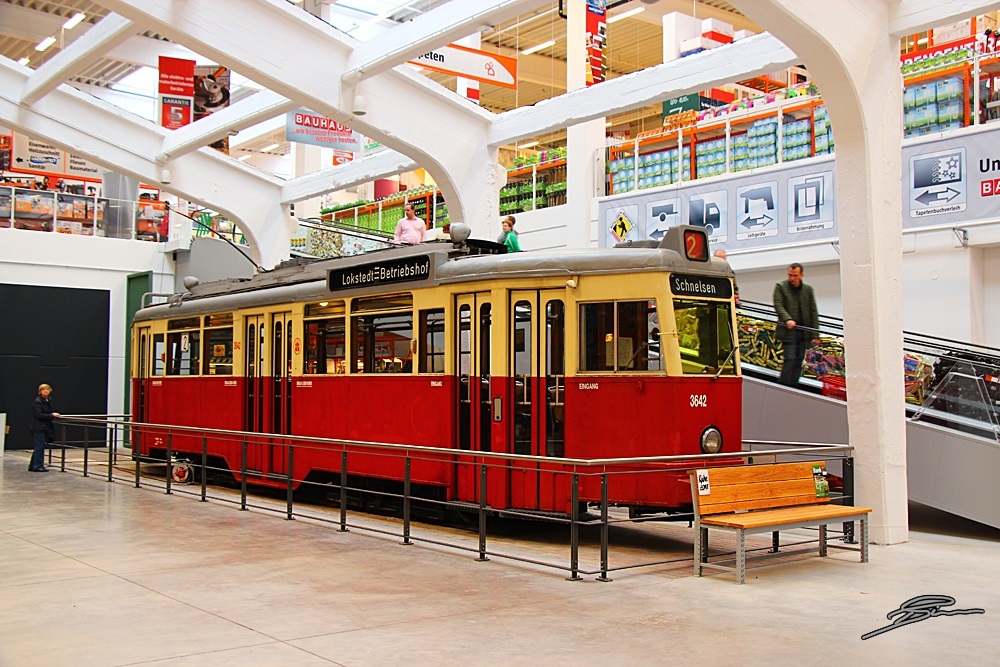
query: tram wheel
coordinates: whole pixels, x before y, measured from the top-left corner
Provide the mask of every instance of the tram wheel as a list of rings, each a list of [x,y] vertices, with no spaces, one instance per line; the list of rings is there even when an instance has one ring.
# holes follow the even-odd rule
[[[172,468],[172,479],[174,483],[181,484],[189,484],[193,480],[194,474],[192,466],[188,462],[178,461]]]

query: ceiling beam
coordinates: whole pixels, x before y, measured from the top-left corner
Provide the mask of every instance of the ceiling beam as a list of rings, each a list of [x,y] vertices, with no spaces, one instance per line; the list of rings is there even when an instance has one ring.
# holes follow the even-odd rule
[[[944,3],[937,0],[898,0],[890,4],[889,33],[898,37],[902,37],[960,21],[970,17],[980,15],[1000,9],[1000,2],[983,0],[950,0]]]
[[[281,195],[281,204],[288,204],[318,196],[324,193],[343,189],[414,170],[420,166],[411,159],[395,151],[385,150],[353,161],[346,164],[328,168],[291,180],[283,187]]]
[[[116,46],[131,38],[139,29],[131,21],[115,14],[109,14],[98,23],[86,31],[80,37],[57,53],[34,71],[29,78],[21,95],[21,102],[29,105],[56,89],[60,84],[91,65]]]
[[[386,71],[428,52],[474,33],[480,32],[494,22],[505,21],[544,3],[544,0],[453,0],[417,16],[412,20],[396,25],[378,36],[357,45],[349,56],[341,79],[354,85],[363,78]]]
[[[298,107],[297,103],[274,92],[263,90],[238,103],[222,109],[184,127],[172,131],[164,140],[162,149],[156,156],[156,162],[164,162],[222,139],[230,134],[284,114]]]
[[[769,34],[762,33],[728,45],[676,60],[539,102],[533,106],[520,108],[501,114],[488,131],[488,145],[496,147],[591,120],[631,110],[667,99],[786,68],[801,61],[787,46]]]

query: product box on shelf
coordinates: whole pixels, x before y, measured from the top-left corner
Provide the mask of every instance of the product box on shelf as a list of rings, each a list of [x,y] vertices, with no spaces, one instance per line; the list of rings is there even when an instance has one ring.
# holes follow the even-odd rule
[[[681,53],[691,52],[697,49],[707,50],[708,49],[716,48],[723,45],[723,43],[718,41],[701,36],[681,41],[680,46]]]
[[[933,82],[926,84],[921,84],[914,87],[914,106],[919,107],[931,103],[935,103],[937,100],[936,86]]]
[[[916,95],[916,87],[911,86],[904,89],[903,102],[904,110],[909,110],[914,108],[917,106]]]
[[[733,26],[718,19],[710,18],[702,19],[701,26],[701,33],[714,32],[732,37],[734,33]]]
[[[936,122],[940,123],[957,122],[961,120],[964,111],[962,100],[952,100],[945,102],[939,102],[937,105],[937,115]]]
[[[727,44],[732,43],[733,39],[732,35],[711,31],[707,32],[703,32],[701,36],[707,39],[723,44]]]
[[[962,80],[957,77],[950,77],[936,82],[936,101],[940,102],[962,97],[963,85]]]

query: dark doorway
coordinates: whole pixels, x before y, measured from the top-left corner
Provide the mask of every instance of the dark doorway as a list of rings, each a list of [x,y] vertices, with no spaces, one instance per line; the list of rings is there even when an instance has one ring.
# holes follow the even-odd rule
[[[105,290],[79,289],[0,284],[0,412],[6,412],[10,431],[6,440],[6,449],[26,449],[32,447],[29,432],[31,405],[41,382],[53,386],[52,403],[55,411],[68,414],[103,414],[107,412],[109,354],[110,293]],[[104,435],[95,433],[91,435],[95,442]]]

